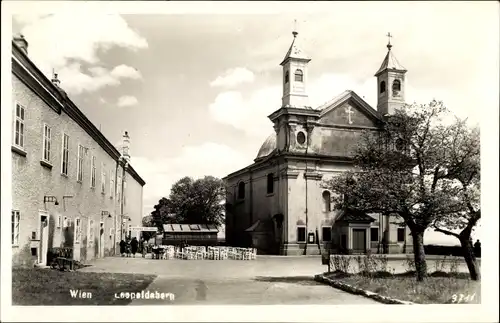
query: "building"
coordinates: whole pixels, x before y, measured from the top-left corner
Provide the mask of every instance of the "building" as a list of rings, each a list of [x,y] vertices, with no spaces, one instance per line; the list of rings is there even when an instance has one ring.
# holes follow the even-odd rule
[[[226,240],[228,245],[250,246],[256,247],[260,253],[288,255],[318,254],[322,246],[331,247],[334,252],[349,251],[360,253],[370,250],[377,252],[401,253],[412,250],[408,229],[389,222],[389,218],[376,214],[367,214],[334,209],[331,202],[331,192],[323,188],[322,182],[352,168],[352,152],[363,130],[379,130],[384,122],[384,118],[405,103],[405,68],[399,64],[392,51],[392,45],[388,45],[388,51],[381,66],[375,74],[378,82],[378,100],[377,109],[373,108],[354,92],[348,90],[316,109],[309,106],[307,91],[309,57],[300,49],[298,33],[293,32],[293,41],[281,64],[283,93],[281,107],[268,117],[274,126],[274,131],[263,143],[253,164],[230,174],[224,179],[227,185],[226,210]]]
[[[197,224],[163,224],[163,230],[162,245],[179,245],[182,243],[186,243],[189,245],[196,245],[207,246],[216,245],[218,241],[218,235],[219,231],[215,225]]]
[[[21,36],[16,36],[12,42],[12,105],[13,109],[12,166],[12,239],[13,265],[46,265],[48,252],[55,248],[69,248],[75,260],[85,261],[114,254],[116,246],[127,233],[128,227],[141,225],[144,181],[130,164],[128,132],[124,134],[124,146],[121,154],[88,119],[64,92],[56,75],[49,81],[28,57],[28,42]]]

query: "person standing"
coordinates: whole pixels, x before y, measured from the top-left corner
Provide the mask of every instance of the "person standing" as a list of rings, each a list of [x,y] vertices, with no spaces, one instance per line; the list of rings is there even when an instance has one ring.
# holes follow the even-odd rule
[[[120,245],[120,253],[122,257],[125,255],[126,249],[126,242],[122,239],[120,242],[119,247]]]
[[[147,246],[147,240],[143,239],[142,244],[142,256],[144,259],[147,253],[148,244]]]
[[[474,244],[473,246],[474,250],[475,256],[479,258],[481,257],[481,243],[479,239],[477,239],[477,240]]]
[[[139,244],[136,237],[134,237],[131,241],[131,251],[134,258],[135,258],[135,254],[137,253],[138,249],[138,244]]]

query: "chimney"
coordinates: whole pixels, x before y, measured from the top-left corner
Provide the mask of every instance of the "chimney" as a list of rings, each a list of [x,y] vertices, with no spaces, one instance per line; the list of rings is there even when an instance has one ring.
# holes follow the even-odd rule
[[[19,35],[14,36],[13,40],[16,45],[22,50],[25,55],[28,55],[27,48],[28,50],[28,43],[22,34],[17,34]]]
[[[123,143],[122,154],[124,158],[128,161],[130,160],[130,155],[129,151],[130,147],[130,138],[127,131],[125,131],[123,137]]]

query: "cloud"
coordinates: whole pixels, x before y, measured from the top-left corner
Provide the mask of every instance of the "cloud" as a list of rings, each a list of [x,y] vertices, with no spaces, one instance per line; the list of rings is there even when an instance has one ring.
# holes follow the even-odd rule
[[[211,175],[221,178],[227,175],[229,170],[236,170],[248,165],[248,161],[241,153],[225,145],[211,142],[207,142],[202,144],[193,146],[185,146],[177,156],[169,158],[160,158],[154,159],[143,157],[133,157],[131,163],[136,170],[147,183],[144,188],[144,211],[149,213],[161,197],[166,197],[169,195],[171,186],[178,180],[185,176],[190,176],[194,178],[200,178],[207,175]]]
[[[60,75],[61,85],[66,91],[77,94],[86,91],[95,91],[105,86],[118,86],[121,78],[141,79],[140,73],[130,66],[120,65],[111,70],[105,68],[100,65],[99,53],[107,51],[114,47],[120,47],[128,50],[135,51],[149,47],[147,41],[134,30],[130,28],[125,20],[120,15],[112,14],[104,14],[82,10],[76,13],[67,9],[51,15],[38,15],[34,14],[15,16],[13,17],[24,26],[21,31],[29,42],[28,53],[31,58],[45,75],[50,78],[53,69]],[[88,66],[87,71],[82,66]]]
[[[224,74],[218,77],[210,83],[210,87],[233,87],[240,84],[245,83],[252,83],[255,77],[253,72],[245,68],[239,67],[235,68],[226,70]]]
[[[221,123],[230,125],[245,132],[250,135],[260,137],[273,131],[272,125],[267,116],[281,107],[282,86],[272,86],[259,89],[247,95],[237,91],[227,91],[219,93],[208,108],[213,119]],[[317,108],[332,99],[346,90],[353,90],[376,110],[377,103],[377,86],[375,76],[368,79],[358,79],[346,74],[325,73],[316,79],[312,79],[308,87],[309,100],[313,108]],[[443,101],[452,108],[454,113],[461,117],[475,117],[466,109],[460,109],[461,105],[448,91],[437,88],[422,88],[418,89],[412,86],[411,82],[407,77],[406,84],[406,102],[411,103],[416,102],[424,105],[434,99]]]
[[[110,74],[115,77],[120,78],[126,78],[133,79],[137,80],[142,78],[142,76],[140,72],[136,69],[132,67],[123,64],[118,66],[117,66],[112,70]]]
[[[117,106],[121,107],[125,107],[132,106],[138,104],[138,101],[136,97],[132,96],[129,96],[125,95],[127,96],[122,96],[118,99]]]

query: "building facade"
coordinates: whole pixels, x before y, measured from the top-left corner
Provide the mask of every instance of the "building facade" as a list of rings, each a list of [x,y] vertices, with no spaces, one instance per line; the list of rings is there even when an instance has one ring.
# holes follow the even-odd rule
[[[396,253],[411,252],[412,246],[408,228],[403,227],[378,214],[370,214],[334,209],[331,200],[332,193],[323,187],[323,182],[352,168],[352,154],[363,131],[378,131],[384,123],[384,119],[405,102],[405,70],[394,57],[389,43],[387,55],[376,74],[379,92],[377,109],[373,108],[354,92],[348,90],[315,110],[309,106],[307,91],[309,58],[300,47],[296,31],[293,41],[281,64],[283,71],[283,94],[281,107],[268,117],[274,126],[274,131],[263,143],[253,164],[224,177],[227,186],[226,209],[226,240],[229,245],[255,246],[261,253],[288,255],[317,254],[324,248],[329,248],[335,252],[349,252],[362,253],[366,251]]]
[[[49,81],[28,57],[28,42],[21,36],[16,36],[12,43],[12,114],[13,118],[12,149],[12,239],[13,265],[33,266],[37,264],[41,266],[47,265],[47,253],[54,248],[68,248],[72,250],[73,258],[82,262],[114,254],[120,239],[126,235],[129,226],[140,225],[142,216],[142,202],[144,181],[130,164],[128,133],[124,133],[124,147],[122,152],[118,151],[76,106],[62,89],[56,75]]]

